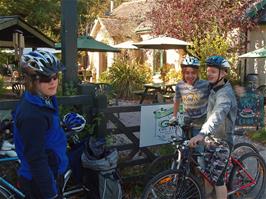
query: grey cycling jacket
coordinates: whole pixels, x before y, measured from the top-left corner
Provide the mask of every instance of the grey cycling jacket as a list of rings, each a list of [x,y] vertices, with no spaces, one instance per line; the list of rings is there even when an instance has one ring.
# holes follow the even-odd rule
[[[213,137],[224,139],[228,141],[228,143],[233,145],[233,136],[235,124],[235,122],[237,114],[237,103],[235,95],[231,85],[228,81],[221,87],[212,89],[208,100],[207,115],[207,120],[203,125],[201,130],[200,133],[206,135],[212,134],[215,136]]]

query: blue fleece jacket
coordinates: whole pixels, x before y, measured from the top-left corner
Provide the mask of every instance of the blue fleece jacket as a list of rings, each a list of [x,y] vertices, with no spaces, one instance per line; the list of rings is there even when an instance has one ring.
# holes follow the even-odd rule
[[[20,102],[17,106],[13,116],[15,121],[14,126],[14,136],[16,151],[21,162],[19,170],[19,174],[29,180],[34,180],[40,191],[45,199],[54,197],[57,193],[57,191],[55,179],[57,174],[62,174],[66,171],[68,163],[66,152],[66,148],[67,144],[65,134],[60,125],[60,121],[58,113],[58,105],[55,97],[52,97],[52,104],[47,104],[44,99],[37,95],[33,95],[26,91]]]

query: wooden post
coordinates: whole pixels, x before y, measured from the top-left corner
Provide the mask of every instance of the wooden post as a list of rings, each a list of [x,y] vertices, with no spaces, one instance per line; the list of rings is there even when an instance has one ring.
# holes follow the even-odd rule
[[[107,108],[107,96],[105,95],[99,95],[95,97],[95,106],[97,111],[96,112],[96,117],[100,117],[101,118],[100,123],[99,125],[96,125],[96,129],[95,130],[97,134],[98,137],[103,138],[105,137],[107,127],[107,123],[106,116],[104,115],[102,110],[103,110]]]
[[[71,82],[76,83],[78,82],[78,76],[77,55],[77,1],[75,0],[61,0],[61,24],[62,28],[61,35],[62,60],[63,63],[66,68],[66,71],[64,71],[63,82],[64,84],[67,83]],[[65,93],[65,89],[63,84],[63,93]]]
[[[96,105],[94,104],[95,98],[95,85],[93,84],[81,84],[79,85],[78,86],[78,93],[82,95],[87,95],[91,97],[92,98],[91,103],[92,101],[91,105],[82,106],[82,112],[86,118],[88,124],[92,124],[91,123],[93,119],[93,111],[91,107],[93,107]]]

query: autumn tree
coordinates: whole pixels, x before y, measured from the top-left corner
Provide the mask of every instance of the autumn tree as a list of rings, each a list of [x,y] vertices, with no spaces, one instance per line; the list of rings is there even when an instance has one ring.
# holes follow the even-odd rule
[[[202,45],[201,41],[205,39],[209,35],[215,32],[219,36],[220,36],[226,40],[230,34],[231,39],[230,47],[230,51],[236,52],[246,41],[246,31],[254,27],[255,25],[254,19],[247,17],[247,12],[254,4],[258,0],[212,0],[214,1],[204,0],[157,0],[157,5],[148,16],[152,22],[153,26],[153,34],[158,35],[163,34],[177,38],[193,42],[197,42]],[[200,57],[201,53],[194,49],[194,53]],[[237,34],[232,34],[232,30],[237,30]]]
[[[54,40],[59,41],[60,36],[61,24],[61,0],[0,0],[0,15],[5,16],[14,15],[18,15],[20,16],[31,25],[35,27],[41,31],[46,35]],[[78,24],[78,34],[84,34],[89,32],[92,25],[97,16],[102,16],[109,10],[110,0],[78,0],[78,10],[77,14]],[[122,0],[113,0],[116,6],[122,3]]]

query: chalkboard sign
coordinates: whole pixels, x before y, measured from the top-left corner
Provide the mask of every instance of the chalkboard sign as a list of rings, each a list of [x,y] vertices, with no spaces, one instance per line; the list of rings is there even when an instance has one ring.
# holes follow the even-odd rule
[[[245,127],[246,126],[250,127],[252,126],[258,128],[264,127],[264,97],[252,91],[247,91],[246,94],[238,99],[238,113],[236,121],[236,125]]]

